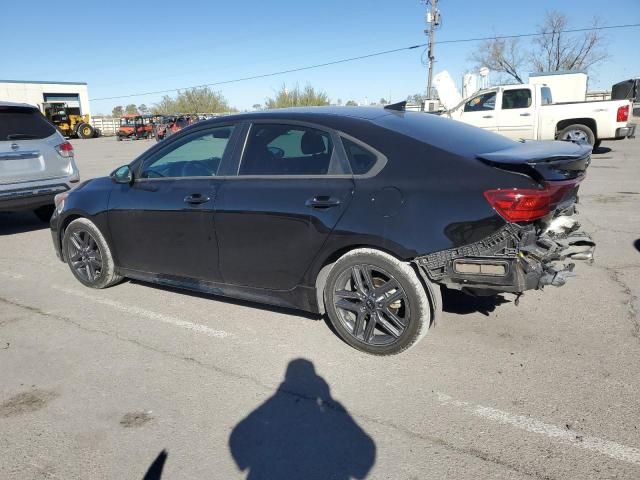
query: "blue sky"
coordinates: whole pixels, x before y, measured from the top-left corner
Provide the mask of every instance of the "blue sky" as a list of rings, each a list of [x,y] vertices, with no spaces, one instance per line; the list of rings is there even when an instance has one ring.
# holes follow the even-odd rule
[[[88,81],[90,99],[190,86],[281,70],[425,42],[424,5],[417,0],[227,1],[134,1],[84,2],[81,7],[53,9],[59,2],[26,0],[21,2],[6,2],[2,7],[3,27],[0,31],[2,50],[1,79]],[[217,87],[233,106],[243,109],[262,102],[284,83],[289,85],[309,83],[326,91],[333,100],[375,101],[382,98],[401,101],[409,94],[425,91],[427,68],[422,65],[420,49],[307,71]],[[533,33],[547,10],[556,8],[569,15],[571,28],[588,26],[596,11],[604,25],[640,23],[640,0],[620,0],[605,4],[597,0],[480,1],[440,0],[443,22],[436,39],[445,40],[501,34]],[[589,89],[609,88],[611,84],[640,74],[640,27],[606,32],[611,58],[591,72]],[[456,81],[474,64],[468,58],[477,43],[437,45],[435,73],[447,69]],[[109,113],[114,105],[130,103],[152,105],[162,95],[149,95],[115,100],[92,101],[92,113]]]

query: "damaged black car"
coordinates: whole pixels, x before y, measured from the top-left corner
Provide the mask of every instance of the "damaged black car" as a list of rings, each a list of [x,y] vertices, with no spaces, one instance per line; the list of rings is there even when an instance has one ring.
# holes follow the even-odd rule
[[[399,104],[384,109],[324,107],[267,111],[223,117],[197,123],[160,143],[106,177],[90,180],[56,198],[56,209],[51,221],[53,242],[59,258],[68,264],[74,276],[87,287],[104,288],[128,278],[319,313],[326,313],[337,334],[349,345],[374,355],[398,354],[415,344],[433,325],[441,310],[441,287],[458,289],[477,296],[508,292],[519,295],[528,290],[563,285],[574,272],[574,260],[592,261],[595,245],[574,218],[578,191],[590,161],[591,146],[567,142],[516,141],[452,120],[417,112],[405,112]]]

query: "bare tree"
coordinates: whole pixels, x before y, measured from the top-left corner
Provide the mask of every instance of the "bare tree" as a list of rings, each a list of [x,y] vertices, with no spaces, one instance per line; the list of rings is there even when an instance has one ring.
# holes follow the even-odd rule
[[[472,53],[471,59],[476,62],[478,67],[486,67],[493,71],[505,74],[519,83],[524,83],[522,70],[526,69],[527,63],[527,52],[522,49],[518,38],[504,39],[496,38],[482,42],[476,51]]]
[[[546,12],[544,22],[537,28],[540,35],[533,40],[534,49],[531,53],[531,63],[535,71],[587,70],[595,64],[607,58],[607,53],[604,47],[604,37],[600,30],[593,30],[578,34],[565,33],[568,27],[568,19],[566,15],[557,11]],[[594,18],[593,27],[597,27],[601,24]]]

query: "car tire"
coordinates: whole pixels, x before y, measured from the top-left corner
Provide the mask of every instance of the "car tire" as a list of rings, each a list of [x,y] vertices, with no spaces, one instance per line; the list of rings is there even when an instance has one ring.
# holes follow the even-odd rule
[[[594,144],[593,145],[593,151],[597,150],[601,145],[602,140],[596,140]]]
[[[49,222],[53,213],[55,209],[55,205],[51,204],[52,205],[46,205],[39,207],[34,210],[34,214],[37,216],[40,221],[47,223]]]
[[[324,290],[325,309],[332,325],[340,337],[349,345],[363,352],[380,356],[398,354],[416,344],[426,333],[441,310],[442,300],[439,286],[429,282],[425,284],[410,265],[384,252],[362,247],[349,252],[336,261],[328,275]]]
[[[568,126],[561,131],[558,136],[558,140],[575,141],[584,143],[585,142],[593,146],[595,143],[595,136],[593,132],[590,128],[585,125],[579,124],[574,124]]]
[[[85,123],[81,123],[77,128],[76,132],[78,137],[82,139],[88,139],[93,137],[94,135],[94,128],[89,124]]]
[[[124,278],[116,273],[115,265],[110,248],[103,235],[93,222],[85,218],[80,218],[71,222],[66,229],[63,236],[62,245],[65,259],[75,277],[84,285],[93,288],[100,289],[109,287],[121,281]]]

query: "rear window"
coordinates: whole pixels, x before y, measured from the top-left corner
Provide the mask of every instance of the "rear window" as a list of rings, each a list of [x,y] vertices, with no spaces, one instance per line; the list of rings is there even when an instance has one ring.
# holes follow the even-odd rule
[[[373,167],[376,162],[377,158],[376,154],[348,139],[342,137],[342,142],[348,158],[351,168],[353,174],[356,175],[366,174]]]
[[[531,93],[531,89],[515,89],[504,91],[502,97],[502,110],[510,109],[514,109],[529,108],[532,102]]]
[[[54,126],[35,108],[7,106],[0,106],[0,141],[39,139],[47,138],[52,135],[56,130]]]

